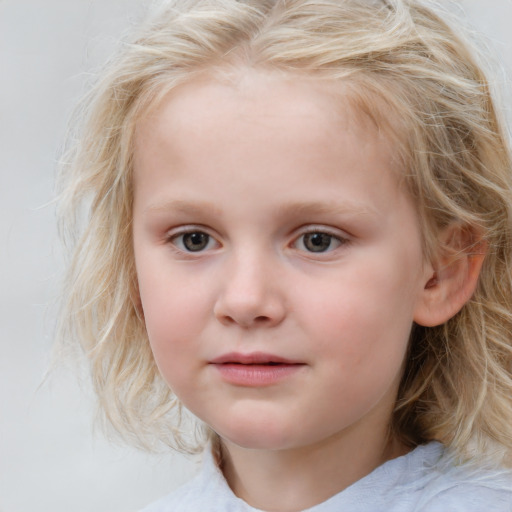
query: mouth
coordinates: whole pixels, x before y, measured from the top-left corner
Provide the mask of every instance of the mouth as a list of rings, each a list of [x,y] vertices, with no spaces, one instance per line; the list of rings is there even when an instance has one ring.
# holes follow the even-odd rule
[[[211,361],[210,364],[229,364],[252,365],[267,365],[271,366],[288,365],[300,365],[305,363],[295,361],[271,354],[257,352],[248,354],[236,353],[231,353],[225,354]]]
[[[272,385],[290,377],[306,366],[305,363],[284,358],[275,355],[257,352],[249,354],[233,353],[225,354],[209,362],[219,373],[224,381],[232,385],[248,387],[259,387]]]

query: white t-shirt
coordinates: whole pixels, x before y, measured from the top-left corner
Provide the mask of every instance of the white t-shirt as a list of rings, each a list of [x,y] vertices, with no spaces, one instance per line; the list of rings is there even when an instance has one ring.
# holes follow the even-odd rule
[[[440,443],[433,442],[418,447],[404,456],[388,461],[363,478],[326,501],[311,508],[306,512],[512,512],[512,478],[510,473],[478,469],[473,466],[454,466]],[[260,512],[233,494],[212,456],[208,451],[204,459],[201,472],[191,481],[161,500],[145,508],[140,512]]]

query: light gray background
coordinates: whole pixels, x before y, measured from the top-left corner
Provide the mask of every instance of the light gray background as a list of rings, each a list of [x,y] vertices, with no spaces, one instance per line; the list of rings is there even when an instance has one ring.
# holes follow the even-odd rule
[[[72,367],[60,369],[42,384],[44,372],[48,367],[55,313],[51,306],[57,296],[57,283],[62,267],[52,205],[54,172],[59,148],[64,138],[66,121],[87,80],[86,72],[94,70],[112,50],[116,39],[137,17],[142,5],[138,0],[0,0],[0,414],[0,512],[133,512],[188,479],[195,467],[196,462],[177,455],[152,456],[108,443],[101,435],[92,433],[92,398],[87,386],[78,387]],[[485,31],[506,67],[512,69],[512,0],[459,0],[475,26]]]

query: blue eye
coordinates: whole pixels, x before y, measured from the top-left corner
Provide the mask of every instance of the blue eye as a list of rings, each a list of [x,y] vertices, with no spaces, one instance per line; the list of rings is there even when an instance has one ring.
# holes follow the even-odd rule
[[[171,241],[181,250],[187,252],[199,252],[210,248],[215,242],[213,238],[208,234],[201,231],[192,231],[172,236]]]
[[[314,253],[322,253],[331,251],[343,244],[343,240],[329,233],[317,231],[319,232],[311,232],[301,235],[297,241],[296,245],[299,249]]]

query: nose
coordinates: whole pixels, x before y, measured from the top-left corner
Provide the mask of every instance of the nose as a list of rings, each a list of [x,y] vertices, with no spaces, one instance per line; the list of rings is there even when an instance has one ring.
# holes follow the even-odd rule
[[[245,257],[241,256],[226,261],[226,271],[218,278],[221,280],[220,291],[214,307],[214,314],[218,321],[225,325],[237,325],[244,328],[261,327],[272,327],[281,323],[285,316],[286,310],[285,299],[282,292],[279,278],[276,274],[275,264],[251,253]]]

